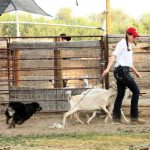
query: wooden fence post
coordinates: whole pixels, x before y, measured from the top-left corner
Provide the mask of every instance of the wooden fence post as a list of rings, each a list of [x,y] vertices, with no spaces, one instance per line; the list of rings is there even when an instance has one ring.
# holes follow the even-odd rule
[[[58,50],[57,47],[56,45],[56,48],[54,51],[54,88],[62,88],[63,87],[62,72],[62,65],[61,62],[62,64],[61,59],[62,55],[61,50]],[[58,44],[56,43],[60,41],[60,38],[56,38],[54,39],[55,45]]]
[[[108,36],[107,33],[104,39],[104,41],[105,45],[104,43],[105,47],[104,55],[104,59],[106,62],[104,68],[105,69],[106,69],[109,59],[109,47]],[[109,87],[109,72],[105,77],[105,88],[108,89]]]
[[[17,48],[14,52],[14,68],[13,66],[14,70],[14,75],[13,79],[14,77],[13,85],[15,86],[19,86],[19,85],[20,80],[19,82],[20,78],[19,67],[20,69],[19,64],[19,60],[18,60],[20,57],[20,52]]]

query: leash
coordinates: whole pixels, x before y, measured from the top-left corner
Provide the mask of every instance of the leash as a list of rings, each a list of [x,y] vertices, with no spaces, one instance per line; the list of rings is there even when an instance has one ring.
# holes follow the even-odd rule
[[[72,110],[82,101],[93,88],[97,85],[97,80],[96,83],[88,90],[89,91],[85,93],[85,94],[76,104],[70,111]],[[101,76],[99,80],[100,82],[102,80],[104,76]]]

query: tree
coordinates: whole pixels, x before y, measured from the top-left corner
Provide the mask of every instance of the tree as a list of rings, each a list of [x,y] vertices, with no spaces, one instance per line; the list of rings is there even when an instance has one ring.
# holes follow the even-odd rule
[[[140,21],[144,28],[144,29],[143,33],[148,34],[150,34],[150,13],[145,13],[141,18],[141,20]]]
[[[106,13],[94,14],[89,14],[91,15],[86,18],[87,17],[73,17],[71,16],[72,10],[69,8],[62,8],[58,11],[57,16],[60,19],[47,19],[43,17],[34,17],[30,14],[26,13],[20,13],[19,16],[19,20],[21,21],[34,22],[40,23],[59,24],[76,25],[83,26],[102,27],[106,17]],[[51,26],[44,25],[28,24],[20,24],[20,28],[21,36],[58,36],[62,33],[66,33],[68,35],[102,35],[103,31],[97,29],[81,28],[77,27]],[[112,9],[111,12],[111,26],[112,34],[123,34],[125,33],[125,29],[130,26],[135,26],[138,30],[140,34],[149,34],[150,32],[150,28],[149,24],[150,20],[150,13],[147,13],[142,16],[140,20],[135,19],[129,16],[121,10],[119,9]],[[16,36],[16,24],[8,24],[2,23],[4,24],[0,24],[0,35],[3,36]],[[14,13],[10,13],[8,14],[4,14],[0,17],[0,21],[15,21],[16,19],[15,15]],[[79,38],[73,38],[73,40],[79,40]],[[85,39],[88,40],[88,38]],[[82,40],[84,39],[83,37]]]
[[[60,8],[57,14],[57,17],[58,19],[66,21],[66,22],[72,18],[71,14],[72,12],[73,11],[69,8]]]
[[[131,26],[132,22],[131,22],[132,20],[133,19],[122,10],[120,9],[112,9],[111,12],[111,30],[112,32],[110,33],[115,34],[124,34],[126,28],[130,26]]]
[[[16,24],[2,24],[0,27],[1,32],[1,36],[16,36]],[[15,15],[13,14],[4,14],[0,17],[0,21],[4,21],[2,20],[7,21],[15,21]]]

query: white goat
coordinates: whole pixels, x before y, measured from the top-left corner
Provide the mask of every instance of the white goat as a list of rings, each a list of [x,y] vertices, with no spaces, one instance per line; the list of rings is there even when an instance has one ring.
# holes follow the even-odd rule
[[[112,97],[116,96],[116,85],[117,84],[113,83],[111,88],[108,90],[104,92],[100,93],[99,92],[92,95],[91,94],[89,95],[81,95],[83,94],[73,96],[71,97],[70,102],[71,107],[69,111],[64,114],[63,121],[63,126],[65,126],[65,122],[67,117],[68,116],[78,111],[92,111],[102,109],[106,112],[107,116],[112,119],[110,112],[108,111],[106,107],[108,103],[108,100],[112,99]]]
[[[67,83],[69,79],[65,79],[61,80],[63,81],[63,87],[67,87]],[[54,87],[55,83],[54,79],[49,80],[49,81],[52,85],[54,89]]]
[[[94,89],[89,89],[85,91],[84,91],[79,95],[84,95],[82,96],[86,95],[85,96],[89,95],[93,95],[97,93],[102,93],[108,90],[100,88],[92,88]],[[80,112],[83,112],[81,111],[78,111],[76,112],[71,115],[70,114],[70,119],[72,119],[72,117],[77,118],[75,119],[81,123],[81,124],[85,124],[80,120],[79,116]],[[70,100],[72,96],[72,93],[70,89],[68,92],[67,90],[65,94],[67,95],[67,99],[70,104]],[[93,111],[95,112],[91,111],[93,112],[93,115],[92,115],[90,120],[88,120],[90,121],[86,123],[89,123],[95,116],[97,111]],[[86,115],[88,119],[90,118],[89,115],[89,111],[87,112],[83,111],[85,114],[86,112]]]
[[[89,84],[88,79],[83,79],[83,86],[84,88],[88,88],[89,86]]]
[[[102,93],[108,90],[100,88],[92,88],[94,89],[89,89],[85,91],[82,92],[81,95],[93,95],[97,93]]]
[[[97,88],[95,89],[89,89],[81,93],[81,95],[93,95],[97,93],[103,93],[107,91],[108,90],[104,89]],[[114,105],[114,102],[117,94],[117,90],[116,93],[116,94],[112,96],[112,97],[108,99],[107,108],[108,109],[110,113],[112,113]],[[126,101],[129,96],[131,96],[132,93],[131,92],[129,89],[127,89],[124,97],[123,101]],[[80,111],[74,113],[74,116],[81,124],[85,124],[80,120],[79,115]],[[88,119],[87,123],[89,124],[92,119],[96,116],[97,111],[94,111],[91,117],[88,117]],[[70,101],[71,97],[71,93],[69,90],[66,94],[68,95],[68,101]],[[122,110],[121,109],[121,113],[123,117],[123,119],[126,121],[124,122],[128,122],[128,121],[125,116]],[[108,115],[105,119],[105,121],[106,123],[109,117]]]
[[[82,86],[82,87],[87,88],[92,88],[94,86],[90,84],[89,85],[89,80],[86,75],[86,78],[82,79],[79,79],[83,81]],[[98,84],[94,85],[97,89],[100,87],[102,87],[102,84],[96,83]]]

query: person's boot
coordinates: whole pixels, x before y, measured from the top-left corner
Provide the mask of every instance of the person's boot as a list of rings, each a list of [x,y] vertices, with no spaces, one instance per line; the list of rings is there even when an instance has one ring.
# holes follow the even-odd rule
[[[121,124],[124,123],[120,120],[122,119],[113,119],[113,124],[118,125],[116,124]]]
[[[137,124],[143,124],[147,123],[143,120],[139,118],[131,118],[130,124],[134,124],[132,125]]]
[[[116,124],[121,124],[122,123],[121,118],[121,112],[120,114],[118,113],[113,112],[113,117],[112,115],[113,121],[113,123]]]

